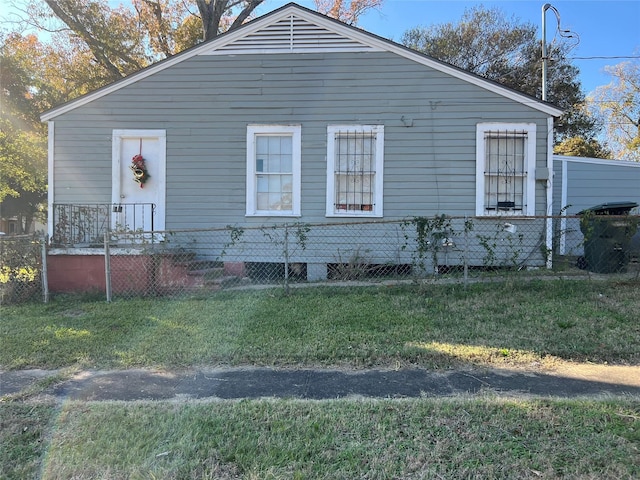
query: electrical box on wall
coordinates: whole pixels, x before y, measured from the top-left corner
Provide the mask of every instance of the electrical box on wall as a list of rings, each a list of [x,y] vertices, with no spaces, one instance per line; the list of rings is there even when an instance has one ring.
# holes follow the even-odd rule
[[[538,181],[549,180],[550,176],[549,168],[543,167],[539,168],[536,168],[535,175],[535,179]]]

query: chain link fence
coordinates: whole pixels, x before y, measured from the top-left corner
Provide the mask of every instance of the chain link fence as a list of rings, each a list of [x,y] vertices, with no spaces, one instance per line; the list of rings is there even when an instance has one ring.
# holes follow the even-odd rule
[[[205,294],[223,289],[280,286],[286,290],[308,284],[331,284],[343,287],[384,282],[449,281],[464,283],[498,275],[548,274],[551,264],[564,275],[586,276],[595,273],[639,272],[638,252],[631,248],[632,233],[638,230],[638,217],[609,217],[593,226],[582,217],[486,218],[450,217],[442,215],[433,217],[416,217],[402,221],[348,222],[329,224],[290,223],[271,226],[247,227],[230,226],[215,229],[161,232],[111,233],[108,244],[109,291],[116,298],[162,295]]]
[[[442,215],[431,217],[415,217],[399,221],[348,222],[326,224],[284,223],[279,225],[248,227],[230,226],[200,230],[179,230],[160,232],[126,231],[105,231],[103,244],[94,244],[89,248],[45,248],[44,239],[33,237],[0,237],[1,258],[0,297],[3,304],[48,299],[47,284],[55,292],[95,292],[110,300],[154,296],[206,295],[222,290],[279,286],[287,291],[305,285],[326,284],[344,287],[381,283],[422,282],[460,282],[480,281],[499,275],[555,275],[587,277],[593,274],[626,273],[628,278],[640,280],[640,241],[639,216],[517,217],[452,217]]]
[[[46,255],[46,240],[41,234],[30,235],[10,236],[4,235],[0,236],[0,304],[14,304],[28,301],[41,300],[47,301],[48,297],[45,278],[43,276],[43,259]]]

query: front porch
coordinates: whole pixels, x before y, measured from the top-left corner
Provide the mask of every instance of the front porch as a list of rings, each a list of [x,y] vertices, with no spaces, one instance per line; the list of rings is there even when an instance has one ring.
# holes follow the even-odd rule
[[[218,290],[223,282],[236,279],[245,272],[242,267],[232,263],[226,265],[210,256],[200,256],[196,250],[186,248],[181,242],[171,242],[166,239],[167,232],[155,231],[155,203],[134,204],[54,204],[52,210],[53,233],[50,239],[47,260],[49,290],[55,293],[101,292],[110,291],[116,294],[151,295],[162,295],[180,290]]]
[[[156,205],[151,203],[88,204],[63,204],[53,203],[51,214],[51,234],[50,243],[52,247],[80,248],[104,246],[105,234],[120,231],[121,237],[127,233],[144,232],[155,232]]]

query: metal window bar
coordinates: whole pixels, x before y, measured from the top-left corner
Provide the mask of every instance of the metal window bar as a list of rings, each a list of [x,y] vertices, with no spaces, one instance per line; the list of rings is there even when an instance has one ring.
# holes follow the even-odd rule
[[[335,134],[335,186],[335,198],[334,207],[336,211],[351,212],[362,212],[373,211],[374,204],[375,152],[376,134],[364,132],[354,132],[344,131]]]
[[[485,210],[492,212],[520,212],[524,210],[526,197],[526,174],[525,149],[527,138],[527,131],[502,131],[486,132],[485,137]]]

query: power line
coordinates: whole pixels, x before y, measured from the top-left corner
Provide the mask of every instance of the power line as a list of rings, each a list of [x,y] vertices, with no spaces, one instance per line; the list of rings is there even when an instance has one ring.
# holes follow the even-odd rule
[[[640,57],[640,56],[590,56],[588,57],[567,57],[568,59],[577,60],[593,60],[606,59],[604,60],[613,59],[639,59]]]

